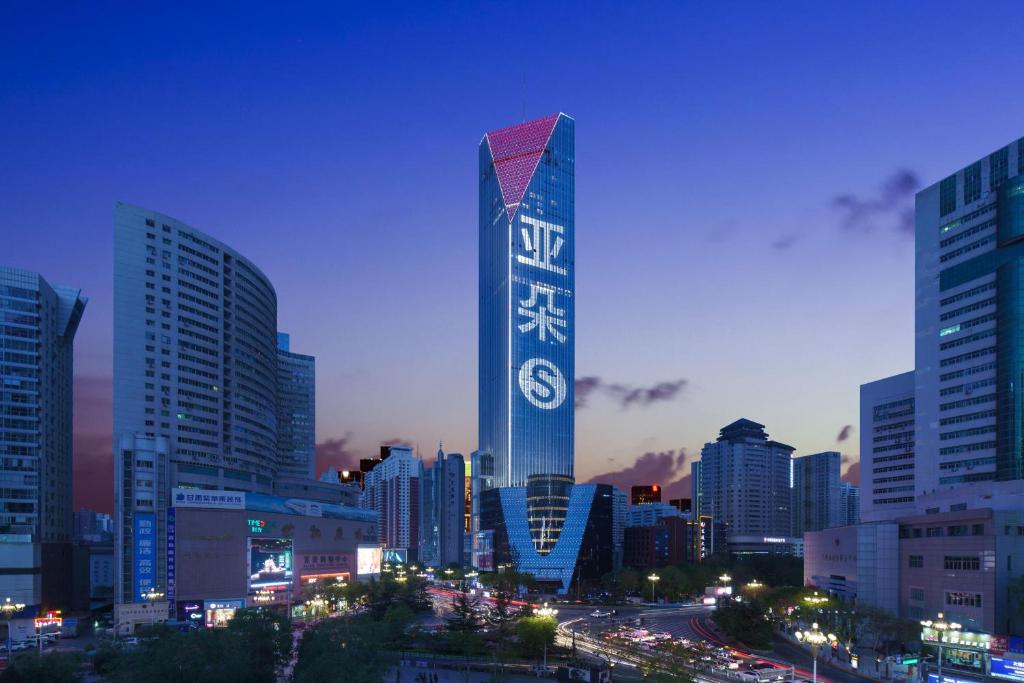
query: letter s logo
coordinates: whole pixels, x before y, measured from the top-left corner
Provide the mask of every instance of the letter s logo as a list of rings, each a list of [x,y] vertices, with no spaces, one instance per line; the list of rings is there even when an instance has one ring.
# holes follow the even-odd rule
[[[522,393],[531,404],[541,409],[550,410],[557,408],[563,403],[566,397],[566,381],[560,370],[549,361],[538,358],[532,358],[523,363],[518,374],[518,381]]]

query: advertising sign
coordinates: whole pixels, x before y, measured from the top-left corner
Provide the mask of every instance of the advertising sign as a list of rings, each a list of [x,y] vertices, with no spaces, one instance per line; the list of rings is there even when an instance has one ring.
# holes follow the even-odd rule
[[[384,548],[382,552],[382,562],[393,564],[404,564],[407,562],[408,552],[406,548]]]
[[[246,493],[236,491],[215,491],[186,488],[173,488],[172,493],[172,505],[175,507],[206,508],[241,510],[246,508]]]
[[[156,574],[156,522],[154,513],[143,513],[135,512],[133,523],[133,551],[134,599],[138,603],[144,601],[143,594],[155,588]]]
[[[166,595],[169,605],[174,605],[175,597],[175,565],[176,523],[175,510],[173,507],[168,509],[167,513],[166,554]]]
[[[249,558],[249,590],[250,594],[260,589],[283,589],[289,587],[293,580],[293,547],[291,539],[259,538],[248,538]]]
[[[972,679],[968,679],[950,676],[944,674],[942,677],[942,683],[980,683],[977,681]],[[928,675],[928,683],[939,683],[938,675],[933,673]]]
[[[1002,657],[991,656],[991,668],[990,675],[994,677],[1014,681],[1020,681],[1024,682],[1024,661],[1007,659]]]
[[[376,545],[364,545],[362,544],[357,547],[357,576],[368,576],[380,574],[382,562],[382,549]]]

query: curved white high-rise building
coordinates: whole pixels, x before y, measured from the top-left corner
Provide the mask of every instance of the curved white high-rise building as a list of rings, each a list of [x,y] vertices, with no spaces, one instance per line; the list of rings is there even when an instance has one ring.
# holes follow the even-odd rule
[[[166,515],[171,489],[181,486],[217,490],[271,492],[278,463],[277,396],[277,297],[272,284],[255,264],[227,245],[171,217],[119,202],[115,209],[114,282],[114,384],[115,504],[120,515],[117,531],[117,602],[138,602],[142,593],[154,588],[173,600],[173,566],[169,576],[166,555]]]

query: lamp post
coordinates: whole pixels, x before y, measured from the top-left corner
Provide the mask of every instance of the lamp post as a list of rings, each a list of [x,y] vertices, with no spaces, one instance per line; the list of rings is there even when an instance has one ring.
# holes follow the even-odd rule
[[[19,612],[24,609],[26,605],[22,603],[16,603],[12,602],[11,598],[7,597],[2,605],[0,603],[0,610],[2,610],[7,624],[7,636],[8,664],[11,665],[12,653],[11,626],[12,617],[14,613]]]
[[[838,639],[832,634],[826,634],[819,630],[817,623],[812,623],[811,629],[806,631],[797,631],[795,635],[799,641],[805,642],[811,646],[813,662],[813,677],[812,682],[817,683],[817,663],[818,651],[823,644],[834,642]]]
[[[943,612],[939,612],[935,621],[929,620],[923,620],[919,623],[924,627],[934,629],[937,633],[937,645],[938,649],[937,662],[937,679],[938,683],[942,683],[942,665],[944,634],[948,631],[959,631],[963,626],[958,623],[945,621]]]
[[[656,602],[655,592],[655,588],[656,582],[661,579],[657,574],[653,573],[647,577],[651,583],[652,589],[652,605]]]
[[[546,601],[541,608],[534,608],[533,612],[537,617],[554,619],[559,610],[549,607]],[[547,644],[545,639],[544,646],[543,665],[546,672],[547,669],[547,660],[546,656],[547,648]]]
[[[763,588],[764,588],[764,584],[760,583],[757,579],[753,579],[744,586],[756,599],[757,592]]]

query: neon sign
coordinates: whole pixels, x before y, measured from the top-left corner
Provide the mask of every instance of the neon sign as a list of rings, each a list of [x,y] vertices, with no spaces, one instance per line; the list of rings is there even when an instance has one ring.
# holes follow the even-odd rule
[[[249,519],[247,520],[251,534],[260,534],[264,533],[266,526],[265,520],[259,519]]]

